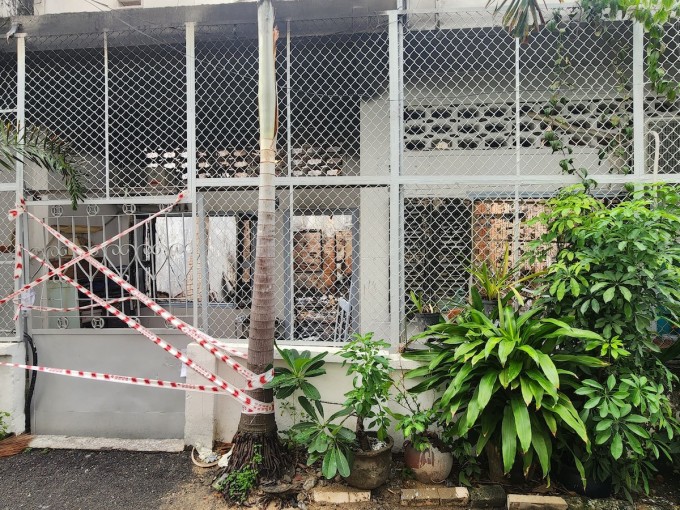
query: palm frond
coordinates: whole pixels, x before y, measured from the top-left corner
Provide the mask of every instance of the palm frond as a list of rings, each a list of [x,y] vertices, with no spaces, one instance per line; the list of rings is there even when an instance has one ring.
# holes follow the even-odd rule
[[[532,31],[538,31],[545,23],[545,18],[542,10],[548,8],[544,0],[487,0],[487,7],[494,5],[494,14],[502,13],[502,21],[503,25],[514,37],[525,40]]]
[[[77,156],[68,142],[49,132],[38,127],[27,128],[22,131],[11,123],[6,123],[2,128],[0,136],[0,170],[14,171],[16,161],[21,159],[29,161],[49,171],[60,175],[65,184],[74,209],[78,208],[77,203],[85,198],[85,189],[82,182],[83,174],[76,168]]]

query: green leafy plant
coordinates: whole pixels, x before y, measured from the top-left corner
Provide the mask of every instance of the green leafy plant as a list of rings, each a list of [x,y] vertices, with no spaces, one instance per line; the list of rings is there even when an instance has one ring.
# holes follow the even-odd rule
[[[511,264],[509,244],[505,244],[502,258],[496,263],[492,263],[487,260],[479,264],[471,266],[468,271],[473,277],[472,299],[476,300],[480,298],[499,302],[499,304],[506,304],[510,298],[514,297],[521,306],[525,303],[520,291],[525,284],[539,276],[542,272],[534,272],[522,277],[520,264]]]
[[[557,313],[572,314],[575,326],[592,330],[603,336],[604,341],[598,343],[601,356],[611,365],[583,380],[574,403],[594,442],[591,455],[584,451],[576,455],[582,458],[588,477],[601,481],[612,479],[616,490],[631,498],[632,493],[649,490],[648,481],[655,471],[654,462],[669,453],[669,442],[679,433],[678,425],[672,414],[667,396],[672,391],[675,377],[661,362],[663,357],[655,343],[654,321],[663,318],[676,323],[680,309],[680,249],[676,241],[680,235],[680,196],[673,187],[656,184],[629,188],[629,196],[610,203],[591,195],[581,186],[564,189],[555,199],[548,201],[548,211],[536,219],[546,227],[547,233],[534,243],[532,258],[538,259],[557,248],[556,260],[543,278],[544,292],[541,303]],[[586,342],[584,349],[596,347]]]
[[[7,437],[10,433],[9,434],[8,424],[6,420],[10,417],[10,413],[2,411],[0,411],[0,440],[1,440]]]
[[[393,383],[390,375],[392,371],[387,358],[381,351],[389,349],[389,344],[383,340],[373,340],[373,333],[368,333],[363,335],[355,334],[352,341],[345,345],[339,355],[344,358],[343,365],[347,367],[347,375],[353,377],[353,389],[345,394],[346,400],[344,404],[346,408],[351,409],[357,420],[356,429],[357,440],[364,451],[369,451],[370,447],[366,433],[366,427],[376,430],[378,439],[383,440],[387,438],[387,428],[391,422],[387,409],[388,402],[390,398],[390,389]]]
[[[624,347],[632,353],[631,363],[645,365],[656,364],[656,358],[648,355],[659,350],[654,344],[651,324],[662,316],[677,321],[680,311],[680,245],[676,242],[680,234],[680,196],[673,188],[663,185],[646,185],[633,192],[630,198],[607,207],[606,203],[588,194],[582,186],[569,187],[547,203],[548,211],[534,220],[546,226],[547,233],[533,244],[532,259],[538,259],[557,246],[556,262],[550,267],[544,280],[547,293],[544,302],[558,313],[574,313],[577,326],[596,330],[607,340],[618,336]]]
[[[252,458],[249,464],[238,470],[230,472],[213,485],[215,489],[223,493],[229,501],[241,504],[247,500],[251,490],[255,487],[259,476],[259,467],[263,459],[260,451],[260,447],[256,444]]]
[[[404,354],[406,358],[423,362],[422,367],[409,371],[407,377],[424,379],[411,390],[416,393],[437,389],[440,393],[434,407],[455,436],[470,440],[476,438],[476,453],[487,452],[492,477],[497,479],[511,470],[521,452],[525,475],[537,460],[544,476],[549,476],[554,437],[566,429],[575,433],[587,448],[589,441],[585,427],[566,390],[578,385],[579,373],[584,374],[584,369],[605,366],[605,361],[579,353],[572,354],[566,348],[568,339],[598,341],[600,336],[592,332],[571,327],[569,319],[537,318],[545,310],[535,307],[522,314],[507,306],[499,306],[499,321],[493,321],[480,309],[470,309],[469,318],[461,318],[454,324],[441,324],[430,328],[427,350],[413,350]]]
[[[270,385],[279,395],[290,396],[298,388],[304,393],[297,399],[308,418],[292,427],[290,433],[296,443],[305,447],[308,453],[308,466],[321,459],[323,476],[329,479],[336,475],[349,476],[354,451],[359,448],[370,452],[370,446],[365,427],[375,428],[379,439],[385,439],[390,421],[387,406],[391,384],[389,360],[381,353],[390,345],[382,340],[374,340],[372,332],[364,335],[355,334],[352,339],[339,353],[344,359],[343,366],[347,366],[347,375],[353,376],[353,389],[345,394],[346,399],[343,404],[332,404],[341,406],[340,410],[326,417],[319,391],[306,379],[325,373],[323,355],[318,355],[312,358],[309,352],[295,353],[289,350],[282,356],[287,365],[286,370],[280,369]],[[352,416],[356,417],[356,432],[343,425]]]
[[[406,414],[396,413],[391,414],[396,420],[396,430],[402,433],[405,439],[409,441],[414,449],[421,452],[427,450],[431,445],[431,440],[434,433],[429,430],[430,426],[436,421],[433,416],[434,412],[432,409],[422,410],[418,410]]]
[[[598,481],[612,479],[615,489],[624,493],[628,498],[632,499],[631,489],[641,488],[648,493],[650,479],[657,470],[653,463],[663,456],[671,461],[670,442],[675,435],[677,427],[664,386],[650,381],[647,377],[629,373],[618,378],[612,373],[603,384],[593,379],[586,379],[576,393],[586,398],[581,415],[587,427],[594,435],[592,461],[586,461],[586,466]]]
[[[76,209],[78,201],[82,201],[85,197],[85,191],[82,181],[83,176],[76,166],[76,156],[72,147],[66,141],[47,131],[34,126],[20,131],[13,123],[5,123],[0,130],[0,169],[14,171],[15,162],[20,159],[25,159],[61,176],[66,186],[74,209]]]
[[[326,374],[324,357],[329,353],[324,352],[312,357],[310,351],[305,351],[299,352],[294,349],[279,349],[277,345],[278,350],[287,367],[276,367],[274,379],[268,383],[265,388],[270,388],[274,390],[275,397],[279,399],[285,399],[291,396],[297,390],[301,390],[310,400],[319,400],[321,397],[318,389],[307,381],[307,378],[320,376]]]
[[[356,434],[351,430],[343,425],[352,412],[352,408],[344,408],[326,418],[324,412],[323,405],[317,400],[311,401],[304,396],[299,396],[300,405],[304,408],[310,419],[293,426],[291,430],[297,443],[307,447],[308,455],[307,464],[311,465],[322,459],[322,473],[325,478],[331,479],[338,474],[345,477],[349,476],[353,450],[356,443]]]
[[[416,294],[412,289],[409,293],[409,297],[416,310],[416,312],[421,314],[426,313],[437,313],[438,310],[433,303],[430,303],[426,301],[422,293]]]
[[[480,477],[482,471],[478,456],[473,443],[464,438],[454,437],[451,441],[451,447],[453,455],[458,464],[458,479],[461,484],[467,486],[472,486],[474,481]]]

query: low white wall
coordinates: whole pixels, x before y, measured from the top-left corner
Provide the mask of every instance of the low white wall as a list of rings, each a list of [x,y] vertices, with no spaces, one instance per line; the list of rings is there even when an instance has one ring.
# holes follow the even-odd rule
[[[25,430],[24,399],[25,381],[25,374],[24,370],[7,367],[0,367],[0,412],[10,412],[10,417],[4,420],[9,432],[20,433]],[[25,351],[23,342],[10,341],[4,342],[5,338],[0,341],[0,362],[11,363],[18,363],[23,364],[25,361]]]
[[[205,395],[196,393],[186,393],[186,417],[185,442],[189,445],[211,445],[213,440],[230,442],[237,429],[240,416],[241,406],[233,398],[226,396]],[[346,375],[346,370],[341,364],[343,359],[337,353],[339,348],[306,346],[285,346],[303,350],[309,350],[314,354],[325,351],[330,353],[325,357],[327,374],[310,380],[319,390],[324,401],[340,403],[344,402],[344,393],[352,389],[352,378]],[[189,356],[206,368],[217,372],[222,378],[238,387],[243,387],[243,379],[225,364],[217,365],[218,361],[198,345],[191,343],[188,348]],[[394,369],[393,378],[401,378],[405,371],[418,366],[416,363],[403,359],[399,354],[386,354],[389,358]],[[286,430],[294,424],[292,417],[277,401],[276,416],[279,431]],[[205,380],[194,373],[188,373],[187,382],[204,384]],[[396,434],[392,425],[390,432],[394,439],[396,447],[401,447],[404,439],[400,434]],[[327,416],[341,408],[335,405],[324,405]],[[426,409],[432,402],[432,395],[425,395],[421,400]],[[403,408],[394,402],[391,407],[398,412],[404,412]],[[235,344],[237,348],[243,351],[247,349],[246,344]],[[275,365],[281,365],[280,357],[276,351]],[[346,424],[349,428],[353,428],[355,422],[350,419]],[[297,402],[297,398],[290,397],[289,402]]]

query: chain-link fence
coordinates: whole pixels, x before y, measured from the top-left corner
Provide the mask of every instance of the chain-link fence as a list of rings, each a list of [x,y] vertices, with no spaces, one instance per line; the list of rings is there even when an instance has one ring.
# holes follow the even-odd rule
[[[278,339],[332,344],[345,341],[351,333],[371,331],[396,343],[414,331],[412,294],[431,304],[464,300],[470,288],[469,267],[501,259],[506,249],[515,262],[541,231],[526,224],[562,186],[579,180],[564,173],[583,166],[600,185],[595,192],[615,196],[625,181],[646,179],[656,171],[672,181],[677,170],[678,107],[646,91],[642,105],[635,103],[632,82],[644,77],[644,62],[633,60],[633,48],[645,42],[635,38],[632,23],[617,21],[588,25],[562,11],[549,12],[550,25],[521,44],[499,26],[500,20],[486,11],[399,13],[342,19],[280,22],[276,54],[278,105],[275,307]],[[101,254],[107,265],[177,314],[220,338],[247,338],[256,242],[259,159],[257,33],[256,24],[189,25],[177,27],[137,27],[129,31],[63,36],[26,36],[26,122],[39,124],[72,142],[87,178],[88,209],[68,210],[63,183],[32,168],[23,184],[40,216],[85,247],[150,214],[185,187],[191,199]],[[73,327],[118,327],[116,321],[92,308],[66,316],[55,311],[35,314],[34,326]],[[126,296],[82,264],[73,268],[76,279],[105,300]],[[43,304],[85,302],[56,281],[38,297]],[[34,235],[30,243],[61,264],[71,253]],[[16,80],[15,55],[0,52],[0,83]],[[148,325],[157,326],[146,308],[132,301],[120,305]],[[669,76],[680,75],[678,52],[668,51],[663,62]],[[642,167],[634,165],[636,141],[646,152]],[[669,28],[667,45],[674,48],[677,28]],[[642,125],[633,119],[644,108]],[[564,158],[574,158],[566,170]]]

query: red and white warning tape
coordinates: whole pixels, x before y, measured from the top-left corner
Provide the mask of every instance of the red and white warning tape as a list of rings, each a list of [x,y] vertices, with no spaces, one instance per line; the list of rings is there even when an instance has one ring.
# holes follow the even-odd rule
[[[4,366],[73,377],[135,385],[190,391],[213,393],[222,394],[222,389],[217,386],[207,386],[144,378],[133,377],[103,373],[38,366],[28,365],[13,363],[0,362],[0,366]]]
[[[47,307],[35,305],[28,305],[22,304],[17,302],[17,305],[23,309],[28,309],[37,311],[50,312],[69,312],[86,310],[95,308],[103,306],[98,304],[93,304],[81,306],[67,308]],[[115,299],[111,300],[105,302],[110,305],[133,300],[136,298],[130,297],[123,297]]]
[[[37,307],[32,305],[17,303],[18,309],[25,308],[47,311],[74,311],[100,306],[184,363],[216,386],[202,386],[147,379],[54,368],[2,363],[0,365],[72,376],[126,383],[193,391],[207,391],[227,394],[237,399],[243,405],[243,412],[253,414],[274,413],[274,404],[259,401],[247,395],[245,391],[262,387],[273,378],[273,370],[266,373],[257,375],[228,356],[225,352],[237,357],[246,358],[245,354],[230,346],[213,338],[174,316],[128,282],[116,274],[103,264],[91,256],[93,254],[148,222],[172,209],[185,196],[185,192],[181,192],[174,203],[87,251],[77,245],[27,210],[23,198],[16,209],[10,210],[10,218],[15,219],[25,213],[61,242],[73,251],[76,257],[56,269],[46,261],[17,244],[14,278],[19,279],[23,271],[22,250],[48,269],[48,273],[40,277],[4,298],[0,300],[0,304],[6,303],[52,277],[58,276],[94,301],[95,304],[82,307],[65,308]],[[236,388],[196,363],[181,352],[117,308],[113,304],[130,299],[137,299],[186,335],[190,337],[219,360],[226,363],[246,379],[247,389]],[[85,259],[94,267],[129,293],[131,297],[121,298],[117,300],[106,301],[64,274],[64,270]]]
[[[246,394],[245,390],[236,388],[201,366],[197,364],[179,350],[121,311],[106,302],[106,301],[61,272],[61,268],[53,268],[50,264],[28,250],[24,248],[24,250],[30,257],[59,275],[62,279],[94,301],[125,323],[129,327],[134,329],[205,378],[241,402],[243,406],[243,412],[250,414],[262,414],[275,412],[273,403],[265,403],[254,399]]]

